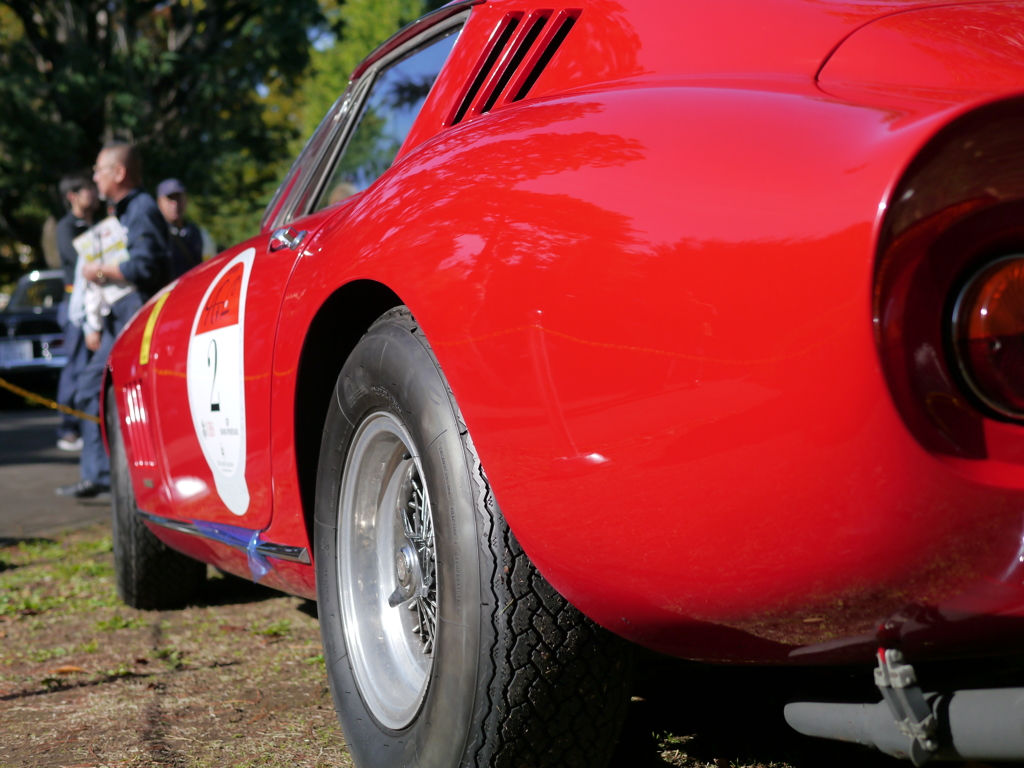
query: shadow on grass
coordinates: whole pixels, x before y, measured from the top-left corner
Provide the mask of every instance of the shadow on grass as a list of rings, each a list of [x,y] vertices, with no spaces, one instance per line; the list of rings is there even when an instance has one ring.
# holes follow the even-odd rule
[[[29,545],[52,544],[56,543],[53,539],[34,537],[0,537],[0,549],[16,546],[21,543],[25,543]],[[8,561],[0,554],[0,573],[8,570],[12,570],[24,566],[14,564]]]
[[[57,680],[53,678],[41,688],[20,691],[8,694],[0,695],[0,702],[43,697],[76,689],[95,688],[121,682],[128,682],[142,680],[153,680],[154,678],[194,671],[195,667],[182,665],[155,672],[151,670],[141,672],[134,671],[102,674],[87,680]],[[219,661],[203,665],[204,668],[218,668],[236,666],[243,662],[235,660],[227,662]],[[150,682],[149,688],[161,693],[166,687],[166,682]]]
[[[268,600],[285,596],[284,592],[255,583],[250,580],[222,571],[217,571],[217,577],[208,578],[200,593],[188,604],[193,607],[212,607],[262,602]],[[317,603],[313,600],[304,600],[296,609],[312,618],[318,619]]]
[[[196,607],[210,607],[261,602],[282,596],[282,592],[253,582],[231,574],[221,572],[221,576],[216,578],[208,578],[196,599],[189,604]]]
[[[312,618],[318,620],[319,618],[318,613],[317,602],[309,599],[303,601],[296,609]]]
[[[8,537],[0,536],[0,549],[15,546],[22,543],[30,545],[55,544],[56,540],[50,538],[38,537]]]
[[[620,740],[609,768],[642,768],[671,765],[754,766],[786,765],[795,768],[892,768],[911,765],[861,746],[802,736],[790,728],[782,716],[785,703],[806,690],[837,689],[868,702],[874,693],[870,669],[853,669],[725,667],[686,662],[644,653],[639,663],[634,692]]]
[[[93,688],[119,682],[127,679],[147,677],[145,674],[128,673],[120,675],[104,675],[96,679],[79,681],[72,680],[29,690],[20,691],[15,693],[0,695],[0,702],[43,697],[76,689]]]

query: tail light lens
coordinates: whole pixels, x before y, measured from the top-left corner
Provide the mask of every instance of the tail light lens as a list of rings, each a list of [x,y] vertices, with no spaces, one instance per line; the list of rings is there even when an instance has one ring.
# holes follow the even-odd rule
[[[964,114],[941,129],[918,154],[892,192],[880,235],[874,287],[874,322],[880,357],[893,399],[909,429],[928,451],[963,459],[988,458],[990,421],[1024,423],[1024,140],[1024,99],[1014,98],[988,104]]]
[[[1024,255],[1015,255],[999,259],[982,269],[969,280],[958,296],[953,314],[953,339],[957,361],[963,377],[973,393],[987,406],[1001,415],[1012,418],[1024,418]]]

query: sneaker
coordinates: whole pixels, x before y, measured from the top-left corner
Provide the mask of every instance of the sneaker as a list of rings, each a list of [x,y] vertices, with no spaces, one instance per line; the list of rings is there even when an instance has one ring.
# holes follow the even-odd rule
[[[56,495],[72,498],[83,499],[94,498],[102,494],[109,492],[109,486],[97,483],[90,480],[82,480],[75,484],[60,487],[55,490]]]
[[[58,449],[71,452],[80,451],[83,449],[83,438],[79,436],[75,437],[63,437],[59,438],[56,444]]]

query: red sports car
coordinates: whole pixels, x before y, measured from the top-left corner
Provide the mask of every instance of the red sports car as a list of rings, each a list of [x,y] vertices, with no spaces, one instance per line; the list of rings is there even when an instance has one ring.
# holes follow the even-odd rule
[[[931,758],[1024,759],[1024,687],[1008,673],[995,684],[970,674],[975,658],[997,656],[1015,670],[1024,653],[1024,2],[917,2],[913,0],[718,0],[706,3],[584,0],[566,8],[517,0],[457,1],[405,28],[364,61],[299,157],[264,215],[261,234],[194,270],[153,298],[123,333],[110,357],[104,418],[114,469],[115,552],[120,595],[136,608],[180,606],[203,581],[205,563],[317,601],[334,703],[357,766],[598,766],[609,751],[626,705],[632,643],[683,658],[726,663],[863,665],[863,679],[878,687],[875,701],[789,704],[787,719],[802,732],[861,741],[921,763]],[[958,669],[957,684],[922,669]]]

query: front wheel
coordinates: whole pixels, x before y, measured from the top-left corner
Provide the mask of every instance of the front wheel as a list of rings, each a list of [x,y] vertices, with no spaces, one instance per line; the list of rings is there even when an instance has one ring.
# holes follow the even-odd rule
[[[332,694],[345,737],[358,768],[417,766],[427,767],[601,766],[611,753],[628,701],[629,646],[592,623],[564,601],[532,566],[506,525],[494,499],[457,406],[428,343],[407,309],[398,307],[380,318],[356,346],[341,372],[327,418],[321,450],[316,503],[315,545],[320,622]]]

